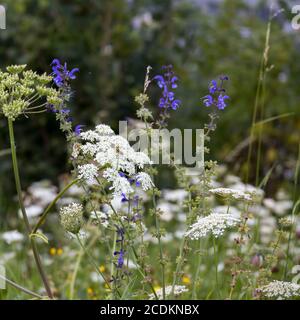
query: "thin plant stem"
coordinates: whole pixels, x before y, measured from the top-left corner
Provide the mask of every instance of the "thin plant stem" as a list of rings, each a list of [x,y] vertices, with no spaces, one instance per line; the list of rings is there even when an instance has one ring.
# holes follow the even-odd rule
[[[157,208],[154,190],[153,189],[153,193],[152,198],[154,211],[155,217],[155,223],[158,240],[159,246],[160,256],[160,260],[162,271],[162,285],[163,299],[164,301],[166,297],[165,286],[165,266],[163,254],[163,250],[161,241],[160,224],[159,217],[157,214]]]
[[[217,291],[219,298],[220,296],[219,287],[218,270],[218,262],[217,251],[217,247],[214,236],[213,238],[213,242],[214,254],[215,273],[215,280],[216,284],[215,282],[216,290]]]
[[[12,119],[8,119],[9,134],[11,149],[13,169],[16,187],[18,198],[19,203],[28,235],[33,253],[36,265],[42,280],[47,293],[50,299],[53,299],[53,297],[47,277],[42,265],[40,257],[38,252],[36,243],[34,238],[30,237],[31,232],[31,228],[29,222],[26,212],[23,200],[22,193],[20,178],[17,158],[15,141],[13,123]]]
[[[182,266],[184,259],[184,248],[187,241],[188,241],[184,235],[183,240],[182,238],[180,246],[180,251],[175,273],[172,285],[172,290],[171,297],[174,298],[174,292],[175,286],[177,283],[179,274],[180,274]],[[188,194],[189,198],[189,203],[188,207],[189,211],[189,215],[190,217],[192,213],[192,209],[191,205],[192,197],[190,189]],[[186,226],[186,228],[187,230],[189,226]]]
[[[253,150],[253,145],[255,133],[257,116],[261,97],[261,92],[264,91],[265,75],[267,65],[269,49],[269,44],[271,25],[271,17],[268,22],[266,33],[264,49],[261,59],[260,67],[259,72],[258,81],[255,98],[253,115],[252,116],[252,123],[250,132],[250,136],[248,153],[247,157],[246,176],[245,180],[247,184],[249,181],[249,177],[251,162],[251,158]],[[259,144],[261,144],[262,130],[260,126],[259,138],[260,140]],[[261,162],[260,161],[260,146],[258,152],[257,163]],[[256,170],[256,180],[258,180],[257,173],[257,167]],[[264,103],[264,98],[263,101]]]
[[[260,119],[261,123],[259,127],[258,138],[258,148],[257,152],[256,171],[256,176],[255,181],[257,187],[259,183],[259,173],[261,157],[262,138],[263,132],[263,123],[264,115],[265,103],[266,81],[266,77],[268,65],[268,57],[269,53],[270,45],[271,21],[271,16],[268,22],[266,35],[265,42],[265,47],[263,55],[263,69],[261,81],[261,102]]]
[[[129,245],[133,253],[135,261],[136,266],[139,272],[145,280],[146,276],[146,275],[143,269],[139,264],[139,262],[138,264],[139,258],[134,246],[130,244],[131,245]],[[111,203],[107,204],[109,205],[113,212],[115,216],[119,221],[122,227],[125,231],[127,237],[128,237],[130,243],[132,240],[132,239],[130,235],[124,225],[123,222],[119,217],[115,209]],[[152,284],[148,282],[146,283],[148,283],[151,290],[157,300],[158,300],[158,297],[156,292]]]
[[[117,220],[119,220],[120,223],[122,227],[125,231],[125,233],[129,240],[130,245],[129,245],[134,255],[135,262],[139,272],[142,276],[144,280],[146,277],[146,275],[143,268],[142,268],[138,262],[139,260],[139,258],[134,246],[134,245],[131,244],[132,240],[131,236],[127,229],[124,225],[113,205],[111,203],[107,203],[112,210]],[[157,300],[158,300],[158,297],[156,292],[152,284],[148,282],[152,292]],[[98,184],[102,187],[102,191],[104,195],[107,195],[106,191],[103,187],[98,178],[97,180]]]
[[[76,262],[74,270],[71,277],[70,288],[70,300],[73,300],[74,295],[75,283],[79,268],[81,261],[85,253],[85,252],[81,246],[80,247],[80,251],[78,252],[78,256]],[[86,248],[88,251],[90,247],[94,245],[94,244],[97,240],[97,236],[95,236],[86,247]]]
[[[196,289],[197,291],[197,280],[199,276],[201,265],[201,243],[201,239],[199,239],[199,254],[197,264],[197,266],[194,277],[193,278],[192,295],[192,299],[196,300],[197,298],[197,294]]]
[[[70,300],[73,300],[74,295],[75,283],[76,279],[80,264],[81,261],[83,256],[84,256],[84,251],[81,247],[76,261],[76,262],[74,270],[71,277],[70,288]]]
[[[94,259],[85,246],[82,242],[78,234],[76,234],[76,238],[80,246],[83,250],[84,252],[88,257],[90,261],[90,262],[93,266],[98,274],[102,277],[109,289],[111,290],[111,288],[110,284],[105,277],[101,271],[100,271],[98,266]]]
[[[114,266],[115,268],[114,260],[113,262],[114,253],[116,250],[117,234],[116,230],[115,232],[114,230],[113,245],[111,255],[111,263],[110,272],[111,278],[113,278],[115,269]]]
[[[1,275],[0,274],[0,279],[4,280],[7,283],[13,287],[21,291],[34,297],[39,299],[43,299],[44,297],[18,284],[12,281]]]
[[[45,210],[41,217],[39,219],[37,223],[32,232],[32,233],[36,233],[38,229],[44,222],[48,213],[49,213],[52,208],[57,202],[66,192],[68,190],[75,184],[79,181],[79,179],[75,179],[66,186],[63,189],[48,206]]]

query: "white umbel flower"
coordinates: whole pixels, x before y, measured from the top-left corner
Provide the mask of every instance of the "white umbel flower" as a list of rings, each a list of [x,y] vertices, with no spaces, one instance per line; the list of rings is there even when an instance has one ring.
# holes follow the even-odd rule
[[[96,180],[94,179],[97,177],[98,173],[98,167],[93,164],[86,164],[78,166],[79,176],[78,176],[79,178],[84,180],[88,183],[95,183]]]
[[[140,171],[146,165],[150,165],[151,162],[148,156],[142,152],[137,152],[132,148],[127,140],[123,137],[115,134],[109,126],[100,124],[96,126],[95,130],[89,130],[80,134],[83,142],[80,148],[81,154],[91,162],[83,165],[79,166],[79,178],[84,178],[88,183],[93,183],[95,179],[105,166],[106,170],[103,172],[103,177],[112,184],[110,188],[115,196],[124,194],[128,197],[133,191],[129,181],[133,181],[135,179],[139,178],[143,189],[146,190],[153,186],[150,176],[145,173]],[[124,172],[124,176],[119,175]]]
[[[289,299],[300,295],[300,285],[297,284],[292,282],[288,282],[275,280],[260,288],[259,290],[264,296],[268,298]]]
[[[99,135],[97,132],[90,130],[80,133],[80,136],[83,140],[93,142],[98,141],[100,136]]]
[[[192,225],[190,229],[186,232],[185,236],[191,238],[189,239],[195,240],[206,236],[211,233],[215,238],[217,238],[223,235],[226,229],[236,226],[240,221],[240,219],[233,216],[233,215],[229,214],[215,213],[211,213],[210,215],[203,217],[199,217],[197,222]]]
[[[182,294],[183,293],[188,292],[188,289],[183,285],[175,285],[174,290],[174,296],[176,297]],[[155,290],[157,296],[159,300],[162,300],[163,298],[163,289],[161,288],[157,290]],[[165,287],[165,292],[166,296],[170,296],[172,293],[172,287],[171,285]],[[155,300],[156,298],[154,294],[155,293],[153,293],[149,295],[149,300]]]
[[[130,184],[130,183],[127,178],[120,176],[118,172],[113,169],[109,168],[104,171],[103,176],[105,178],[110,182],[112,183],[110,190],[113,190],[113,195],[116,196],[124,194],[126,195],[130,194],[134,191]]]
[[[114,132],[108,125],[100,124],[101,125],[97,125],[95,129],[96,132],[101,135],[113,135],[114,133]]]
[[[244,192],[240,190],[228,188],[215,188],[208,191],[213,194],[214,194],[227,198],[231,198],[235,200],[241,200],[250,202],[254,200],[254,197],[252,193],[250,192]]]
[[[152,188],[154,185],[151,178],[148,173],[143,172],[141,172],[136,175],[136,181],[140,183],[143,190],[146,191]]]

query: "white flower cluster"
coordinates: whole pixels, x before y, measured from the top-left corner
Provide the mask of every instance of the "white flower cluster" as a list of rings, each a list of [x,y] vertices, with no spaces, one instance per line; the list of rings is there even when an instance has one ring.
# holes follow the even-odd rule
[[[130,182],[131,179],[141,184],[143,190],[145,191],[149,189],[153,186],[153,182],[148,174],[144,172],[139,172],[139,170],[144,168],[145,165],[152,164],[149,158],[145,153],[135,151],[124,137],[115,134],[109,126],[100,124],[96,126],[95,130],[89,130],[80,134],[80,136],[85,143],[79,146],[80,152],[83,156],[87,156],[91,158],[91,163],[81,165],[78,167],[79,171],[79,178],[86,180],[89,183],[94,183],[101,170],[103,170],[102,174],[105,179],[111,183],[111,189],[114,195],[128,195],[133,192],[133,189]]]
[[[176,297],[182,294],[183,293],[188,292],[188,289],[183,285],[175,285],[174,290],[174,296]],[[155,290],[157,296],[159,300],[162,300],[163,298],[163,289],[161,288],[157,290]],[[170,296],[172,292],[172,287],[171,285],[165,287],[165,292],[166,296]],[[154,294],[155,293],[153,293],[149,295],[149,300],[155,300],[156,298]]]
[[[203,217],[199,217],[197,222],[192,225],[190,229],[186,232],[185,236],[191,238],[189,239],[195,240],[200,238],[205,237],[210,233],[216,238],[223,235],[226,229],[232,227],[237,226],[241,219],[234,217],[232,214],[212,213],[210,215]]]
[[[288,282],[275,280],[260,288],[259,291],[262,292],[265,297],[269,298],[288,299],[300,295],[300,285],[297,284],[292,282]]]
[[[79,166],[79,177],[80,179],[84,179],[87,183],[91,184],[95,183],[97,175],[98,175],[98,167],[93,164],[85,164],[81,166]]]
[[[152,188],[154,185],[151,178],[148,174],[144,172],[141,172],[136,175],[136,181],[141,184],[142,189],[145,191],[146,191]]]
[[[60,218],[61,224],[65,230],[74,234],[77,234],[80,230],[83,224],[83,207],[81,204],[77,203],[72,203],[66,206],[65,206],[60,209]]]
[[[254,200],[254,196],[255,196],[253,192],[243,191],[235,189],[227,188],[216,188],[214,189],[210,189],[209,192],[226,198],[231,198],[235,200],[241,200],[250,202]]]

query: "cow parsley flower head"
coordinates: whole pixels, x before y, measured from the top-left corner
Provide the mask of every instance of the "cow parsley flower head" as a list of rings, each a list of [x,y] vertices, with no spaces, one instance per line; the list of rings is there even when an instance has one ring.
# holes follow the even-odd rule
[[[145,191],[146,191],[152,188],[154,185],[151,178],[148,174],[144,172],[141,172],[136,175],[136,181],[141,184],[142,189]]]
[[[80,230],[83,224],[83,208],[81,204],[76,203],[72,203],[69,205],[65,206],[60,209],[60,220],[62,225],[65,230],[73,234],[77,234]]]
[[[92,164],[86,164],[78,166],[79,176],[77,176],[81,179],[83,179],[88,182],[87,183],[91,184],[95,183],[96,179],[96,178],[98,175],[98,169],[96,165]]]
[[[209,88],[209,94],[203,97],[203,102],[206,107],[214,106],[218,109],[220,110],[224,110],[227,105],[226,101],[230,98],[229,96],[225,94],[225,89],[223,88],[224,82],[230,79],[226,76],[220,76],[219,79],[219,85],[216,80],[212,80],[209,85],[208,90]]]
[[[216,238],[217,238],[223,235],[226,229],[239,225],[240,220],[241,219],[237,218],[230,214],[215,213],[211,213],[210,215],[203,217],[199,217],[197,221],[190,228],[185,234],[185,237],[189,237],[190,239],[195,240],[205,237],[211,234]]]
[[[221,196],[225,198],[236,200],[240,200],[248,202],[254,201],[256,197],[255,196],[254,192],[250,192],[245,191],[245,192],[240,190],[228,188],[213,188],[215,189],[210,189],[209,192],[216,195]]]
[[[114,191],[114,195],[128,195],[132,193],[134,191],[129,181],[126,177],[122,176],[120,176],[118,172],[111,168],[109,168],[104,171],[103,176],[108,181],[112,183],[110,189]]]
[[[119,135],[116,135],[110,127],[106,125],[97,125],[95,130],[90,130],[80,133],[80,137],[83,141],[79,149],[79,153],[89,162],[79,166],[79,178],[83,179],[90,183],[94,183],[99,175],[106,179],[110,184],[110,188],[115,196],[128,197],[134,190],[132,183],[137,182],[141,184],[143,190],[149,190],[153,185],[150,176],[141,171],[145,166],[152,164],[149,158],[144,152],[136,152],[125,138]]]
[[[268,298],[289,299],[300,295],[300,285],[297,284],[292,282],[288,282],[275,280],[257,290],[259,290],[264,296]]]
[[[186,292],[188,292],[188,289],[183,285],[175,285],[174,288],[174,296],[176,297]],[[159,300],[162,300],[163,298],[163,289],[161,288],[156,290],[155,291],[157,296]],[[171,285],[165,287],[165,292],[166,296],[170,296],[172,293],[172,287]],[[154,294],[155,293],[153,293],[149,295],[149,300],[155,300],[156,298]]]

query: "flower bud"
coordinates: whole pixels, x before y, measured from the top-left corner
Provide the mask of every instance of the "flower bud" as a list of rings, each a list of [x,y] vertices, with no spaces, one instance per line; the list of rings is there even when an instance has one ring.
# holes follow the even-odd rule
[[[79,232],[83,224],[83,208],[81,204],[76,203],[72,203],[71,205],[65,206],[60,209],[60,219],[62,227],[67,231],[76,234]]]

